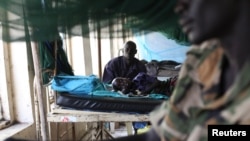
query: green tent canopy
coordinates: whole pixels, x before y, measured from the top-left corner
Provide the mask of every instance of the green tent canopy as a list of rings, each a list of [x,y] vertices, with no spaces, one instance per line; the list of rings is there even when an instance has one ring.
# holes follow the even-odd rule
[[[186,42],[187,38],[182,32],[177,22],[177,16],[174,12],[174,8],[176,0],[118,0],[0,0],[0,21],[3,28],[1,38],[5,41],[25,41],[29,40],[36,41],[42,41],[53,40],[57,37],[59,32],[72,36],[83,36],[88,37],[89,33],[99,31],[97,36],[101,38],[121,38],[130,36],[134,36],[129,33],[136,33],[141,32],[145,34],[148,32],[155,31],[163,33],[166,36],[179,42]],[[116,26],[121,25],[123,26]]]

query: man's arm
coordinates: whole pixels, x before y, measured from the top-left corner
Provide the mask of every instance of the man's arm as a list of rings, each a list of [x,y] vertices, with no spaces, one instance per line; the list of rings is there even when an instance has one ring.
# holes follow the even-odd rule
[[[104,82],[110,84],[115,77],[113,71],[112,65],[108,63],[105,67],[104,70],[102,80]]]

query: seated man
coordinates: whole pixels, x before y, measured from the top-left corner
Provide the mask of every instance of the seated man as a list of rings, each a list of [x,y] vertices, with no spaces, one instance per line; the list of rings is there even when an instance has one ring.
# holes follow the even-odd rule
[[[168,96],[170,96],[172,92],[175,85],[176,79],[177,81],[177,76],[169,77],[171,78],[166,79],[166,81],[161,81],[156,78],[158,77],[151,76],[145,73],[140,73],[132,80],[131,80],[127,78],[119,77],[115,78],[112,82],[112,86],[115,91],[120,91],[124,94],[141,95],[147,95],[151,93],[167,95]]]
[[[124,46],[123,51],[124,55],[111,59],[106,65],[104,69],[102,81],[105,83],[106,83],[110,84],[114,78],[119,77],[123,77],[128,78],[132,80],[138,73],[142,72],[146,72],[146,67],[144,63],[136,58],[135,59],[135,55],[137,52],[136,45],[135,43],[131,41],[127,41]]]
[[[122,52],[123,50],[123,56],[119,56],[110,60],[106,65],[104,69],[102,80],[104,83],[111,84],[112,80],[117,77],[125,77],[132,80],[138,73],[142,72],[146,72],[146,67],[144,63],[136,58],[135,57],[137,50],[136,44],[132,41],[127,41],[124,46]]]

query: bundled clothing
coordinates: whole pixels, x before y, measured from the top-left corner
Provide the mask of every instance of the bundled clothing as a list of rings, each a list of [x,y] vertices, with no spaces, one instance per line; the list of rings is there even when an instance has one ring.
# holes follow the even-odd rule
[[[175,85],[177,78],[177,76],[174,76],[169,78],[164,81],[161,81],[156,78],[158,77],[147,75],[149,74],[143,73],[139,73],[132,81],[133,86],[131,91],[135,91],[137,90],[141,92],[143,94],[151,94],[149,93],[161,94],[169,96],[171,95]]]
[[[61,74],[67,75],[74,76],[74,73],[72,68],[68,61],[68,59],[66,53],[63,48],[62,38],[57,40],[51,41],[47,41],[41,42],[38,44],[39,50],[39,56],[41,61],[42,77],[42,83],[46,85],[50,83],[52,80],[54,76]],[[55,42],[57,42],[57,49],[55,46]]]

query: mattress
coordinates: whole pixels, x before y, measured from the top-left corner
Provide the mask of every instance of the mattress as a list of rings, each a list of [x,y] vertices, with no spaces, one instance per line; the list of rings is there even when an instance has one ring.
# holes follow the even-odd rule
[[[113,97],[100,96],[86,95],[80,95],[82,96],[76,95],[72,95],[68,93],[58,93],[57,96],[56,100],[56,104],[64,108],[68,108],[72,109],[81,110],[100,111],[107,112],[115,112],[130,113],[134,113],[145,114],[150,112],[154,109],[164,101],[164,99],[143,98],[131,97],[133,98]]]

